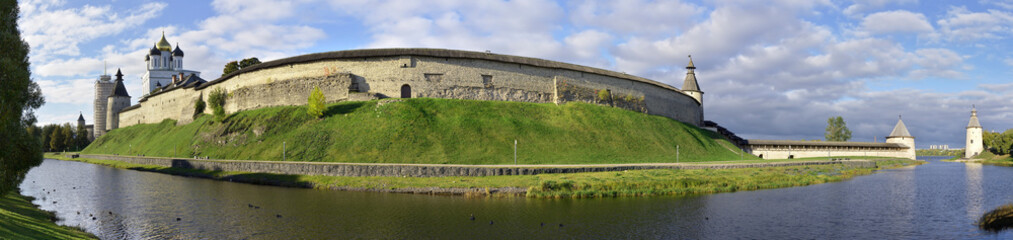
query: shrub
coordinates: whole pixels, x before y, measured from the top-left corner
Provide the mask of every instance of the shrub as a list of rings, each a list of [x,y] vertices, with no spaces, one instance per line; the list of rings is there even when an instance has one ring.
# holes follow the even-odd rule
[[[324,95],[319,87],[315,86],[311,92],[308,98],[308,106],[307,113],[311,116],[318,118],[323,117],[323,112],[326,108],[325,104],[326,100]]]
[[[609,99],[610,95],[609,90],[605,89],[597,91],[598,99],[600,101],[606,101]]]
[[[221,123],[224,119],[226,114],[224,109],[224,105],[227,97],[226,91],[220,88],[216,88],[210,92],[208,101],[213,111],[214,116],[214,120]]]
[[[202,95],[195,100],[194,104],[194,108],[195,110],[193,114],[193,118],[197,119],[196,118],[205,111],[206,107],[206,103],[203,99]]]

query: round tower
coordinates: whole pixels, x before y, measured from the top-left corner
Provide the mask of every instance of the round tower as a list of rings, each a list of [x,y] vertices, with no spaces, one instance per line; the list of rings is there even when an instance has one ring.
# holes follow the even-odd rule
[[[703,93],[700,89],[695,76],[695,67],[690,54],[689,59],[689,63],[686,67],[687,71],[683,86],[681,91],[692,97],[699,103],[702,105],[702,97]]]
[[[130,98],[123,83],[122,74],[118,68],[116,76],[115,86],[111,94],[107,98],[107,118],[106,131],[118,128],[119,112],[130,105]]]
[[[700,110],[699,117],[700,117],[696,124],[698,126],[703,126],[704,122],[704,118],[702,97],[703,93],[700,89],[695,76],[695,67],[690,54],[689,58],[689,62],[686,68],[687,71],[683,86],[681,91],[696,100],[700,105],[699,112]]]
[[[78,127],[83,128],[86,124],[86,122],[83,116],[83,113],[79,113],[79,117],[77,121]]]
[[[102,74],[97,81],[96,79],[95,88],[95,96],[93,104],[94,114],[93,118],[94,122],[94,138],[97,138],[105,134],[106,130],[107,104],[107,97],[112,94],[113,88],[115,87],[115,83],[111,81],[111,77],[107,74]]]
[[[982,127],[979,122],[976,112],[976,108],[972,105],[971,117],[968,125],[966,128],[965,157],[966,158],[971,158],[976,156],[981,153],[984,149],[982,138]]]
[[[910,134],[902,120],[899,115],[898,122],[893,130],[890,135],[886,137],[886,143],[893,143],[902,145],[908,148],[904,152],[896,157],[908,158],[914,160],[916,159],[915,142],[914,137]]]

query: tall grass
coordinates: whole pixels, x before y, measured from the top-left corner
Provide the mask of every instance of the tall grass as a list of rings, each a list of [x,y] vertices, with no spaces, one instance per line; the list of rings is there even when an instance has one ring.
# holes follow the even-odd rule
[[[274,107],[229,114],[220,124],[203,115],[190,124],[177,126],[175,121],[167,120],[157,124],[142,124],[114,130],[92,143],[83,153],[185,157],[200,156],[222,159],[251,160],[282,160],[297,161],[327,162],[487,164],[513,164],[514,140],[518,140],[517,159],[519,164],[582,164],[676,162],[678,145],[679,162],[739,160],[741,151],[716,134],[672,119],[592,104],[572,103],[562,105],[510,102],[421,98],[417,99],[393,99],[364,102],[345,102],[329,105],[321,120],[306,115],[306,106]],[[756,158],[749,154],[743,154],[747,160]]]

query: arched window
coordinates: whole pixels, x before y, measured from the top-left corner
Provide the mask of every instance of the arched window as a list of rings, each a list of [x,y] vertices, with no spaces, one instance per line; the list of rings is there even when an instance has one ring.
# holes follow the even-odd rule
[[[404,84],[401,88],[401,98],[411,98],[411,88],[408,84]]]

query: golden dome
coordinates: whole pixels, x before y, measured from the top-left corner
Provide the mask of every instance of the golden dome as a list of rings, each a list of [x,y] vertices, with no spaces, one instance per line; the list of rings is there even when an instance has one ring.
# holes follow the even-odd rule
[[[161,39],[157,44],[156,42],[156,47],[161,51],[171,51],[172,49],[171,44],[165,39],[164,32],[163,33]]]

